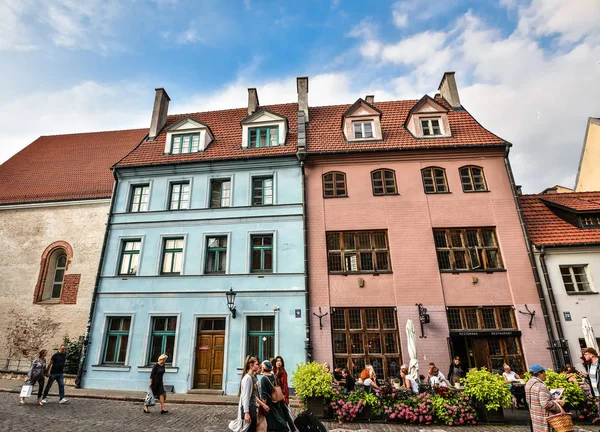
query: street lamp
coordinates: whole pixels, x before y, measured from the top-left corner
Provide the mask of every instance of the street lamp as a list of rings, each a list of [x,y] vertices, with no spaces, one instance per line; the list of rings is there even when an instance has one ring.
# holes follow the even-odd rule
[[[227,303],[227,305],[232,314],[232,318],[235,319],[236,317],[236,307],[234,303],[235,303],[236,291],[235,293],[231,287],[229,291],[229,292],[226,293]]]

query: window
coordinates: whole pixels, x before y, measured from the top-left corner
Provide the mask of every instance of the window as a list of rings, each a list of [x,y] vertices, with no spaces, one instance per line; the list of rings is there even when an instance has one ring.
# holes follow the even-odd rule
[[[464,192],[471,192],[488,191],[482,168],[478,167],[471,167],[463,167],[459,169],[460,176],[463,189]]]
[[[503,268],[501,257],[494,228],[468,228],[466,229],[434,229],[433,231],[439,267],[440,270],[464,271],[475,270],[494,270]]]
[[[262,178],[253,178],[252,204],[253,206],[272,205],[273,203],[273,177],[264,177]]]
[[[130,212],[144,212],[148,210],[149,186],[149,184],[142,185],[132,186],[131,200],[130,205]]]
[[[561,266],[560,269],[565,289],[567,293],[586,292],[592,291],[587,275],[587,265],[579,265],[577,266]]]
[[[372,126],[372,122],[353,122],[354,139],[360,139],[373,138]]]
[[[230,207],[231,203],[231,182],[228,178],[227,180],[211,180],[211,200],[210,207],[215,208]]]
[[[172,183],[171,186],[170,201],[170,205],[169,209],[172,210],[188,209],[189,207],[190,187],[189,182],[182,182],[180,183]]]
[[[227,250],[227,236],[219,236],[217,237],[211,237],[207,238],[207,253],[206,258],[205,273],[225,273],[226,268]]]
[[[422,175],[423,185],[425,193],[444,193],[449,192],[449,190],[446,177],[445,170],[441,168],[430,167],[422,170]]]
[[[596,228],[600,227],[600,214],[592,214],[588,215],[582,216],[579,217],[580,223],[582,228]]]
[[[381,231],[337,232],[328,232],[326,236],[328,256],[328,268],[330,273],[341,273],[364,272],[368,273],[391,272],[391,268],[388,244],[387,233],[386,229]]]
[[[375,195],[385,195],[396,194],[397,192],[395,176],[395,172],[393,170],[385,169],[380,169],[371,172],[373,193]]]
[[[335,367],[354,369],[355,376],[362,370],[366,364],[371,364],[374,368],[379,380],[395,377],[399,373],[401,362],[401,356],[395,312],[393,308],[336,308],[331,310],[333,349]]]
[[[267,127],[253,128],[249,128],[249,148],[257,148],[274,146],[278,146],[278,126],[265,126]]]
[[[67,265],[67,256],[65,251],[61,248],[56,250],[51,256],[49,262],[49,266],[47,274],[46,289],[42,298],[42,300],[59,300],[61,295],[65,273]]]
[[[587,344],[584,338],[579,338],[578,340],[580,348],[583,349],[587,347]],[[600,347],[600,337],[599,337],[597,339],[596,337],[596,342]]]
[[[248,317],[247,320],[248,331],[247,336],[247,347],[246,349],[247,355],[255,356],[259,359],[268,359],[273,358],[275,354],[274,351],[274,317],[270,316],[263,317]]]
[[[180,274],[182,269],[183,250],[184,238],[172,238],[170,239],[164,239],[163,256],[162,260],[161,273],[164,274]]]
[[[441,136],[442,132],[440,124],[440,118],[430,118],[426,119],[420,119],[423,135],[424,136]]]
[[[511,307],[466,307],[462,308],[447,308],[447,316],[450,330],[500,330],[517,329],[513,308]]]
[[[168,355],[168,358],[166,362],[167,365],[172,365],[174,350],[177,325],[177,317],[153,317],[151,324],[151,332],[150,347],[147,364],[153,364],[158,361],[158,357],[162,354]]]
[[[129,240],[123,241],[122,246],[121,257],[119,269],[119,275],[136,275],[139,263],[139,257],[141,244],[141,240],[136,239],[134,240]]]
[[[126,359],[129,334],[131,321],[131,317],[108,317],[108,327],[105,344],[103,360],[103,363],[108,364],[125,364]]]
[[[273,272],[273,235],[253,235],[251,238],[251,272]]]
[[[346,179],[345,173],[339,172],[330,172],[322,175],[323,187],[323,194],[325,198],[330,197],[343,197],[347,196]]]
[[[197,152],[199,151],[200,133],[190,134],[176,135],[172,136],[172,145],[171,154],[180,154]]]

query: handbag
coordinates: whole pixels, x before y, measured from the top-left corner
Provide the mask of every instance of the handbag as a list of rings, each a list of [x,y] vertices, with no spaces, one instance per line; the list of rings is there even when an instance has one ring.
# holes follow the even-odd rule
[[[33,385],[27,383],[23,385],[23,386],[20,393],[20,397],[30,397],[32,393],[33,387]]]
[[[284,400],[284,396],[281,388],[277,383],[277,381],[275,377],[273,377],[275,381],[275,383],[270,383],[272,384],[271,397],[271,401],[272,403],[276,403],[280,402]]]
[[[152,389],[149,387],[147,394],[145,398],[144,405],[147,406],[155,406],[156,402],[153,393]]]
[[[263,407],[259,408],[257,414],[256,431],[259,432],[267,432],[268,428],[268,424],[266,418],[266,414],[262,414],[264,412],[262,408]]]

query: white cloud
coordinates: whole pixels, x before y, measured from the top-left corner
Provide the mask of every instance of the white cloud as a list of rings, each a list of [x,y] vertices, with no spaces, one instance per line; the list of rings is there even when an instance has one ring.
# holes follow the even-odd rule
[[[434,53],[444,46],[447,35],[443,32],[434,32],[429,31],[417,34],[402,40],[395,44],[384,46],[381,50],[381,57],[383,61],[399,64],[416,64],[425,62],[432,58]]]
[[[0,34],[0,51],[24,51],[33,50],[37,48],[31,41],[29,34],[29,27],[21,21],[21,17],[29,8],[27,1],[17,2],[6,0],[0,0]]]
[[[443,14],[455,6],[453,2],[445,2],[426,0],[401,0],[393,4],[392,9],[392,16],[394,25],[398,28],[402,29],[407,27],[411,20],[426,21],[437,15]]]
[[[403,28],[407,26],[408,24],[408,14],[406,13],[402,13],[396,10],[393,10],[393,19],[394,25],[398,28]]]

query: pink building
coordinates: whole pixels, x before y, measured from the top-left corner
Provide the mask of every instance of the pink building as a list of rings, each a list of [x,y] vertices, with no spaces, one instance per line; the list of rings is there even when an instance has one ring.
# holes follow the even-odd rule
[[[309,117],[306,129],[307,157],[305,162],[311,328],[313,359],[343,367],[354,364],[358,370],[371,363],[380,377],[392,377],[409,358],[405,326],[411,318],[417,330],[418,352],[421,374],[426,374],[428,362],[435,362],[446,372],[452,356],[461,356],[464,366],[500,370],[506,361],[519,373],[533,363],[550,364],[547,332],[516,204],[515,193],[507,157],[510,144],[485,129],[461,106],[453,73],[445,73],[435,98],[377,103],[371,95],[351,105],[306,108],[305,113]],[[527,311],[536,312],[531,322]]]

